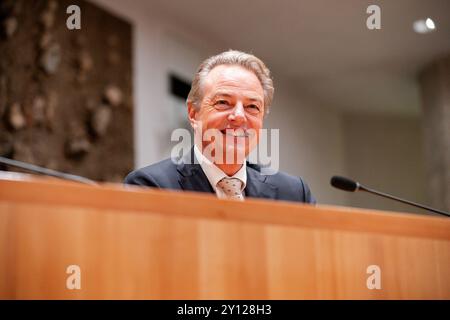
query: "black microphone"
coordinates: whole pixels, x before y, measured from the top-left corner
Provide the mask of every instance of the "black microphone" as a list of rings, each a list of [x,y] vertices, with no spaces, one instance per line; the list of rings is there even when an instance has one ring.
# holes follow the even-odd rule
[[[71,174],[61,172],[31,164],[3,157],[0,156],[0,163],[11,166],[19,168],[36,173],[49,176],[56,177],[61,179],[74,181],[87,184],[96,185],[96,182],[87,178]]]
[[[450,213],[439,210],[423,205],[419,204],[403,199],[384,193],[368,188],[364,186],[359,183],[347,178],[339,176],[333,176],[330,182],[333,187],[343,190],[351,192],[355,192],[360,190],[375,194],[380,196],[398,201],[407,204],[437,213],[445,216],[450,217]]]

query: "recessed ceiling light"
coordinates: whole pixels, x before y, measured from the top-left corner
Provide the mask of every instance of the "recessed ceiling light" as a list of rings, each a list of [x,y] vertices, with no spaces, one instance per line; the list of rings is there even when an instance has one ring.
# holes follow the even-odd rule
[[[428,29],[433,30],[435,29],[435,25],[433,20],[429,18],[427,18],[425,22],[425,23],[428,28]]]
[[[414,22],[413,27],[414,31],[421,34],[425,34],[434,31],[436,28],[434,21],[430,18],[426,18],[428,19],[423,20],[425,19],[418,20]]]

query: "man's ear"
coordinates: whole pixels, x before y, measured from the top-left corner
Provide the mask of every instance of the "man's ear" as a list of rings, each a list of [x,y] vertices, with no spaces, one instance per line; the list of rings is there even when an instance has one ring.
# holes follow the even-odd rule
[[[188,101],[187,104],[188,118],[191,125],[194,130],[196,129],[196,125],[197,121],[196,120],[197,110],[193,102],[192,101]]]

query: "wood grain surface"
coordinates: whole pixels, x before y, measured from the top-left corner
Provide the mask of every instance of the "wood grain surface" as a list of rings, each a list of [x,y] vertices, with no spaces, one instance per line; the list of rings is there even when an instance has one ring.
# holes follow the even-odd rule
[[[450,219],[339,207],[314,206],[259,200],[240,202],[221,200],[209,195],[164,191],[114,185],[89,186],[49,179],[0,179],[0,298],[5,299],[420,299],[450,299]],[[66,289],[66,267],[77,264],[81,270],[81,290]],[[381,268],[381,289],[368,290],[366,282],[369,275],[366,270],[372,264]]]

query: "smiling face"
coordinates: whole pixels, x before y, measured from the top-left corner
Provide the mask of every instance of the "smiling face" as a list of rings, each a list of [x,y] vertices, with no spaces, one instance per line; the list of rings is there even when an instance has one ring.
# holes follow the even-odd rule
[[[235,65],[219,65],[211,70],[205,78],[202,85],[202,99],[197,109],[192,103],[188,104],[189,119],[196,134],[208,132],[215,128],[217,142],[214,140],[214,145],[217,150],[222,150],[223,158],[220,160],[218,152],[212,153],[214,163],[230,163],[225,157],[231,153],[235,163],[247,156],[257,144],[259,140],[259,132],[263,125],[264,109],[264,93],[260,82],[254,73],[242,67]],[[200,147],[200,143],[204,150],[212,143],[204,137],[201,141],[197,140],[196,144]]]

